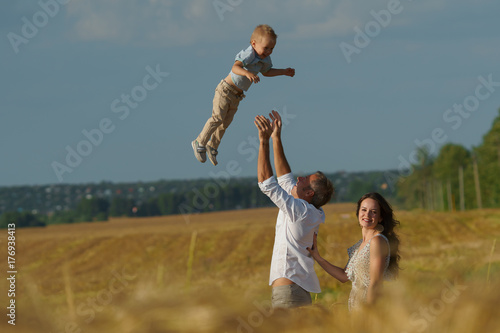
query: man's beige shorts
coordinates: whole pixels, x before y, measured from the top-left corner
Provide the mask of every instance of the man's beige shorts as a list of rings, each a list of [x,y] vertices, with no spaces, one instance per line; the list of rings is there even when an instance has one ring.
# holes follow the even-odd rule
[[[313,304],[312,303],[310,293],[302,288],[296,284],[292,284],[290,285],[286,285],[274,287],[272,289],[272,304],[273,308],[291,308],[309,305]]]

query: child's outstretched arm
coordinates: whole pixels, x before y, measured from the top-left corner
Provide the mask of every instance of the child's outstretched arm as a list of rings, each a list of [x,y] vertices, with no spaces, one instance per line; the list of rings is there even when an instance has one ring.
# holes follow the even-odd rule
[[[295,74],[295,70],[294,68],[278,69],[272,68],[267,71],[268,72],[262,73],[262,75],[267,77],[280,76],[288,76],[293,77]]]
[[[252,83],[258,83],[260,80],[259,76],[243,68],[243,63],[238,60],[237,59],[233,65],[232,70],[233,73],[238,75],[247,77]]]

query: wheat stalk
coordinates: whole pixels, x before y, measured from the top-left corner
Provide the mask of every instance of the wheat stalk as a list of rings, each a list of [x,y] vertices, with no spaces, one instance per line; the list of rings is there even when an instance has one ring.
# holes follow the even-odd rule
[[[496,240],[497,239],[494,239],[492,247],[490,254],[489,263],[488,262],[487,279],[487,284],[489,284],[490,278],[490,272],[492,260],[492,256],[495,248]]]
[[[69,317],[74,321],[76,317],[75,307],[74,302],[74,297],[73,292],[71,288],[71,286],[69,274],[69,266],[67,263],[63,265],[63,274],[65,290],[66,298],[68,307]]]
[[[190,288],[192,273],[192,269],[194,258],[195,245],[196,245],[197,232],[196,230],[192,232],[190,245],[189,249],[189,253],[187,265],[187,269],[186,288],[188,289]]]

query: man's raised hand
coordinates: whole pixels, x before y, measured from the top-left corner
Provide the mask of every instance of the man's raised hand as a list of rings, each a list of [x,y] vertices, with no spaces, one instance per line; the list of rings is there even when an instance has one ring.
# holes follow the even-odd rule
[[[259,140],[262,141],[269,141],[270,138],[274,131],[275,126],[273,121],[272,122],[265,117],[261,115],[259,115],[255,117],[254,123],[258,129],[259,131]]]
[[[281,134],[282,122],[281,117],[278,112],[273,110],[269,115],[274,127],[273,129],[272,136],[278,138],[280,138]]]

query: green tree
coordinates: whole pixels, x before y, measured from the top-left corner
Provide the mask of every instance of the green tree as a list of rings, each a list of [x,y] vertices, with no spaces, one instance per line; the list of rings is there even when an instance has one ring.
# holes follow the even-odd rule
[[[134,216],[133,209],[136,205],[135,201],[131,198],[127,198],[113,197],[109,209],[109,215],[114,217],[129,216]]]
[[[447,196],[448,198],[448,184],[450,185],[451,191],[452,203],[454,206],[458,206],[460,198],[459,183],[459,170],[461,166],[463,171],[470,165],[471,161],[470,153],[467,149],[460,145],[450,143],[443,146],[435,160],[432,168],[432,172],[435,178],[439,182],[439,186],[443,189],[440,200],[446,203],[445,206],[449,210]]]
[[[431,208],[429,204],[430,200],[429,189],[432,185],[433,178],[432,177],[432,172],[433,158],[424,147],[417,150],[417,154],[418,162],[412,165],[413,172],[408,176],[400,180],[397,185],[398,200],[402,202],[407,208],[416,208],[427,209]]]
[[[482,144],[475,149],[478,165],[482,197],[484,207],[500,207],[500,126],[500,108],[499,110],[499,114],[495,119],[489,132],[484,135]]]
[[[157,204],[159,211],[161,215],[168,215],[173,214],[176,212],[175,201],[175,194],[173,193],[166,193],[159,195],[159,196],[157,200]]]
[[[374,184],[368,181],[366,181],[358,177],[355,178],[349,182],[347,192],[345,199],[346,201],[353,202],[357,202],[361,196],[362,196],[367,193],[377,191],[377,190],[378,189],[374,188]]]
[[[441,202],[447,202],[448,195],[447,190],[449,182],[451,189],[452,205],[456,206],[460,199],[459,190],[459,167],[463,169],[464,200],[465,208],[470,209],[478,207],[479,196],[483,207],[500,207],[500,109],[499,114],[493,122],[492,127],[483,137],[483,141],[480,146],[474,148],[470,151],[459,145],[453,144],[447,144],[442,147],[438,155],[434,161],[424,154],[420,153],[420,160],[415,167],[413,173],[398,183],[398,198],[409,208],[419,207],[424,208],[432,208],[432,201],[436,202],[436,196],[442,195]],[[480,196],[476,193],[475,170],[472,156],[475,157],[479,178]],[[441,193],[436,195],[435,187],[436,181],[441,189]]]
[[[161,212],[158,206],[158,199],[156,198],[152,198],[145,202],[141,203],[138,208],[137,215],[138,216],[144,217],[149,216],[157,216],[161,215]]]
[[[27,212],[6,212],[0,216],[0,228],[7,228],[9,224],[14,223],[16,228],[27,227],[38,227],[47,225],[43,220],[44,219],[36,214],[34,214]]]
[[[78,217],[75,211],[73,210],[63,210],[59,211],[55,211],[52,215],[49,216],[48,223],[51,224],[58,224],[73,223],[78,221]]]
[[[100,221],[104,221],[108,219],[108,213],[109,203],[106,199],[93,197],[89,199],[85,198],[82,199],[77,206],[76,212],[77,212],[79,222],[80,221],[92,221],[96,220]]]

